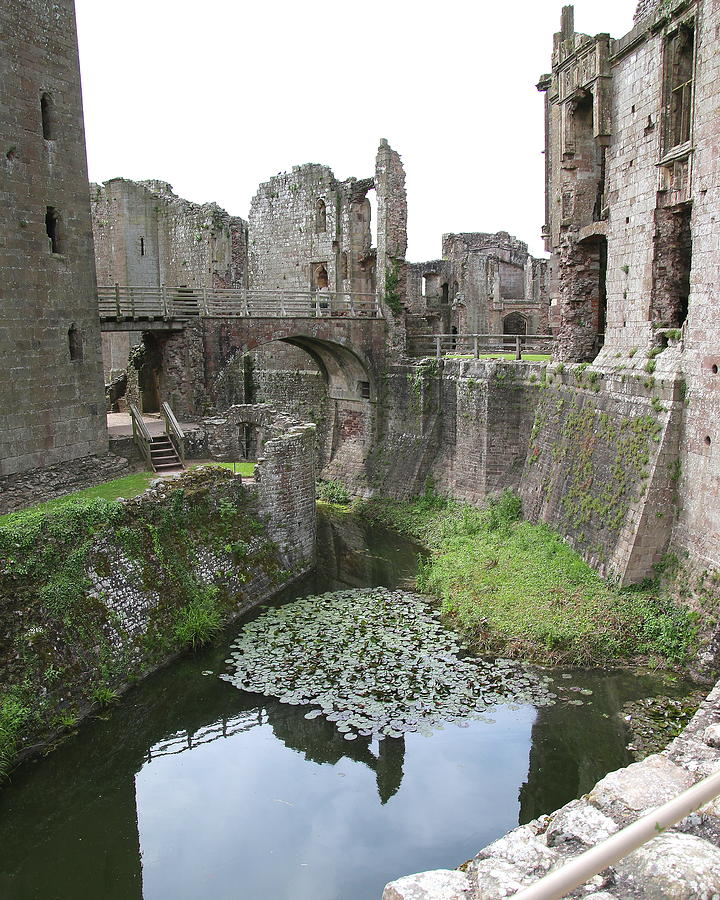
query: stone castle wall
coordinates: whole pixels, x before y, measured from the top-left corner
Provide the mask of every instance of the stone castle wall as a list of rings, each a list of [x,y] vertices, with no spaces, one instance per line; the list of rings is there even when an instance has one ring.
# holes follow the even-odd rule
[[[83,119],[73,1],[22,0],[2,7],[0,16],[3,50],[0,60],[0,79],[4,85],[0,102],[0,133],[2,137],[0,227],[3,237],[0,253],[0,356],[6,366],[0,386],[0,477],[107,452],[107,437],[88,192]]]
[[[601,572],[628,584],[649,576],[670,545],[678,493],[680,437],[684,408],[679,383],[638,372],[612,378],[593,368],[504,363],[492,361],[446,361],[441,369],[434,360],[418,366],[396,366],[390,370],[381,404],[386,411],[378,444],[370,458],[371,482],[376,493],[405,498],[421,493],[428,477],[440,492],[475,504],[510,487],[521,495],[525,517],[534,522],[545,522],[564,536],[586,560]]]
[[[0,545],[14,547],[12,566],[0,566],[0,604],[4,641],[0,651],[0,685],[13,685],[36,715],[19,737],[18,751],[49,736],[60,713],[77,718],[89,711],[104,691],[116,693],[174,656],[195,634],[186,625],[208,614],[217,626],[264,600],[314,565],[316,537],[314,427],[282,421],[273,410],[235,407],[234,414],[242,419],[263,414],[268,433],[252,485],[224,469],[204,467],[156,484],[136,499],[123,501],[94,526],[88,550],[80,511],[77,529],[63,534],[61,518],[38,533],[46,555],[58,541],[83,552],[84,575],[68,608],[67,584],[54,585],[55,572],[45,573],[37,559],[27,561],[10,524],[0,527]],[[70,506],[57,513],[69,521],[74,514]],[[47,670],[60,673],[54,683],[45,678]]]

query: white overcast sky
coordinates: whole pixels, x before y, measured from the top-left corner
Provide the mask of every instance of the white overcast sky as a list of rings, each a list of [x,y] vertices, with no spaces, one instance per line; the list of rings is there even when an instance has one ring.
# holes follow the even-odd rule
[[[562,0],[442,0],[367,0],[363,3],[332,0],[127,0],[115,5],[97,0],[76,0],[90,179],[96,182],[119,176],[137,180],[155,178],[170,182],[180,196],[198,202],[214,201],[234,215],[246,217],[258,183],[301,162],[329,164],[338,178],[372,176],[378,141],[384,136],[401,155],[406,169],[409,207],[409,259],[418,261],[440,257],[442,232],[507,230],[528,243],[534,253],[541,254],[540,230],[543,223],[543,99],[534,87],[540,75],[549,70],[553,33],[559,29]],[[576,0],[575,29],[592,35],[604,31],[618,38],[631,29],[636,0]]]

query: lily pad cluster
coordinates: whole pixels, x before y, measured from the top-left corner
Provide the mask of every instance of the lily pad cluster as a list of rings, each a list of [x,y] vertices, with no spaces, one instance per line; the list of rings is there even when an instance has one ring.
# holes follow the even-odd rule
[[[464,655],[456,637],[439,623],[438,614],[423,598],[407,592],[379,588],[351,590],[310,596],[265,613],[245,626],[227,661],[233,672],[220,676],[242,690],[266,694],[289,704],[314,706],[305,716],[308,720],[323,715],[350,741],[360,737],[399,738],[409,731],[428,734],[447,723],[465,724],[468,719],[486,719],[486,710],[498,704],[550,705],[556,700],[546,676],[537,674],[510,660],[487,661]]]

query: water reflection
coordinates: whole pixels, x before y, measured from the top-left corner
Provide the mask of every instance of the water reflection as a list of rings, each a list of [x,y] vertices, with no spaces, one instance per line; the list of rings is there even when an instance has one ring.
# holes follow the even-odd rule
[[[414,733],[403,739],[345,741],[325,719],[304,719],[305,709],[239,690],[218,679],[232,634],[224,644],[195,657],[182,658],[133,691],[104,720],[91,721],[50,757],[26,765],[0,793],[0,896],[14,900],[100,898],[107,900],[239,900],[378,900],[385,882],[410,871],[455,865],[510,828],[573,798],[607,771],[627,762],[623,729],[614,715],[625,700],[656,693],[659,681],[618,674],[573,673],[573,683],[595,691],[586,706],[493,708],[494,723],[472,722],[469,727],[447,726],[428,739]],[[414,570],[417,548],[389,533],[350,519],[342,524],[322,520],[325,556],[314,576],[292,590],[295,596],[319,591],[379,585],[395,587]]]

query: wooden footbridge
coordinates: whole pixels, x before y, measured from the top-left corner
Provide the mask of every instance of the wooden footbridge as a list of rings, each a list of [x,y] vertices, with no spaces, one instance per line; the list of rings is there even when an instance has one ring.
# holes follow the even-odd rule
[[[163,330],[183,330],[188,322],[200,317],[215,318],[330,318],[373,319],[382,318],[382,311],[376,294],[351,292],[229,289],[173,287],[140,287],[114,285],[98,287],[98,305],[102,331]]]

